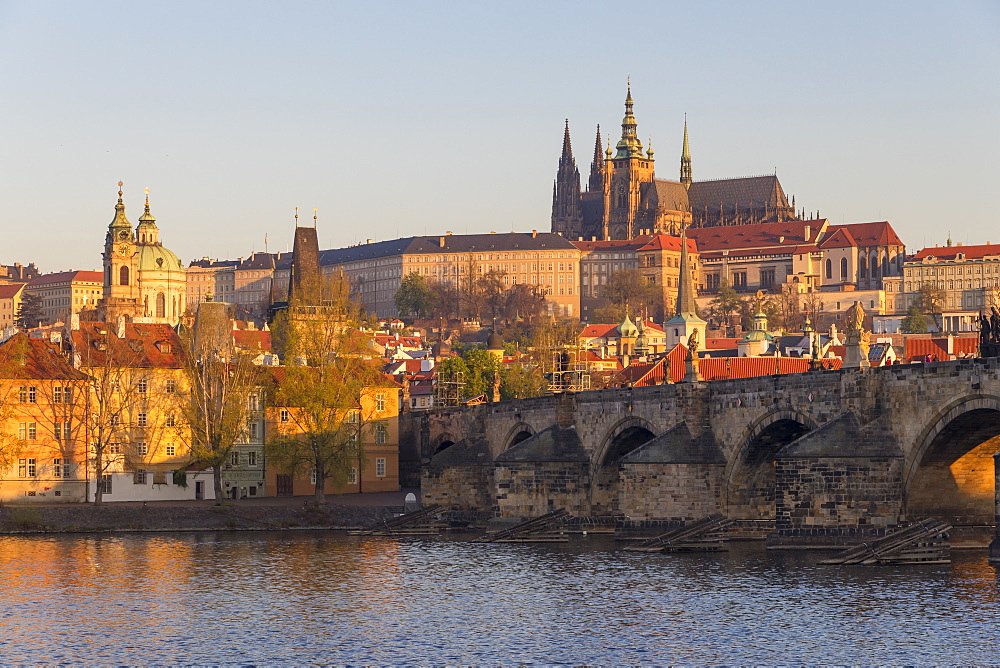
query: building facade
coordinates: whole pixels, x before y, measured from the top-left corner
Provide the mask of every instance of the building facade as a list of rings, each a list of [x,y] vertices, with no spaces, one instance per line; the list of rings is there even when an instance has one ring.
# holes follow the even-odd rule
[[[28,282],[23,293],[37,295],[41,300],[44,324],[69,323],[73,316],[87,311],[94,311],[103,293],[103,276],[101,272],[91,271],[69,271],[42,275]]]

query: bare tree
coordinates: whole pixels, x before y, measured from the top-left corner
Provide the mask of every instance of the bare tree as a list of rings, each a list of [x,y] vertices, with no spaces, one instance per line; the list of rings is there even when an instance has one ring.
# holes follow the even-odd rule
[[[182,339],[185,351],[183,371],[186,383],[183,392],[178,393],[178,412],[184,418],[192,458],[211,467],[216,501],[220,503],[223,498],[222,470],[234,447],[245,434],[260,391],[261,369],[253,363],[255,355],[252,351],[240,351],[233,344],[229,315],[225,303],[201,302],[197,313],[194,328]]]
[[[281,417],[266,446],[267,457],[280,469],[297,475],[310,470],[315,476],[315,502],[323,505],[328,481],[345,482],[353,465],[357,462],[357,474],[360,478],[364,456],[363,444],[367,435],[374,434],[377,442],[386,439],[387,425],[384,421],[396,404],[398,392],[390,389],[392,383],[380,372],[380,366],[372,357],[369,341],[360,328],[360,308],[350,299],[343,276],[329,276],[310,293],[300,295],[276,320],[274,329],[285,343],[285,366],[279,370],[271,393],[272,402],[281,409]]]

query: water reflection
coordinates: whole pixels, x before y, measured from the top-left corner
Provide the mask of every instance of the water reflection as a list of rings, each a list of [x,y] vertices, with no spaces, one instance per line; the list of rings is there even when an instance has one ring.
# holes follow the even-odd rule
[[[591,537],[556,546],[473,544],[458,540],[401,541],[326,533],[286,533],[72,536],[0,539],[0,571],[6,586],[0,596],[0,663],[261,663],[477,664],[558,663],[992,663],[1000,653],[1000,609],[997,573],[982,552],[956,552],[951,566],[891,568],[840,568],[815,566],[821,557],[813,552],[765,552],[756,544],[736,544],[729,553],[658,555],[619,552],[611,541]]]

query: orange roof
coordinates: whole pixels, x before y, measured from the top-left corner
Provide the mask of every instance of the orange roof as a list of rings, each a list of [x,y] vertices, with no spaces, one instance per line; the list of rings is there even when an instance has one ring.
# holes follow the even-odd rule
[[[81,355],[81,367],[97,367],[112,361],[132,367],[145,368],[181,368],[184,358],[180,340],[176,332],[169,325],[156,323],[132,323],[126,324],[123,338],[118,338],[116,325],[102,322],[80,322],[80,329],[72,331],[72,339],[75,353]]]
[[[879,222],[859,223],[829,226],[827,234],[819,246],[822,248],[837,248],[853,246],[903,246],[902,242],[887,220]]]
[[[735,349],[741,338],[729,338],[713,337],[711,338],[706,338],[704,348],[707,350],[718,350]]]
[[[11,284],[0,284],[0,299],[8,299],[16,296],[21,289],[27,284],[24,283],[15,283]]]
[[[687,230],[687,235],[697,242],[697,247],[702,254],[708,251],[766,249],[780,249],[784,252],[790,252],[791,248],[814,243],[819,230],[827,223],[826,219],[805,221],[790,221],[779,223],[765,223],[749,225],[722,226],[702,228],[692,228]],[[806,227],[810,227],[808,240],[806,236]]]
[[[911,260],[921,260],[927,257],[931,257],[941,260],[953,260],[957,259],[957,254],[962,253],[966,259],[981,259],[987,256],[996,256],[1000,257],[1000,244],[983,244],[985,245],[962,246],[952,246],[925,248],[918,252]]]
[[[909,360],[915,357],[937,356],[939,360],[948,360],[947,338],[906,338],[905,343],[905,359]],[[979,344],[979,337],[954,337],[953,342],[953,354],[963,353],[968,354],[977,352]]]
[[[232,334],[235,345],[240,348],[251,350],[259,350],[269,352],[272,350],[271,336],[271,331],[255,330],[233,330]]]
[[[755,377],[780,374],[803,373],[809,371],[809,358],[773,357],[734,357],[732,358],[707,358],[700,360],[699,367],[702,377],[706,380],[714,380]],[[842,359],[826,359],[821,361],[827,368],[840,369],[842,365]]]
[[[581,240],[569,242],[582,251],[588,252],[603,250],[637,250],[651,241],[654,235],[641,235],[629,240],[601,240],[589,241]]]
[[[92,271],[69,271],[65,272],[60,272],[43,275],[29,281],[29,284],[33,286],[67,282],[94,282],[103,284],[104,276],[102,272]]]
[[[87,380],[87,376],[72,366],[65,357],[60,354],[57,348],[44,339],[31,338],[22,332],[15,335],[0,345],[0,378],[15,379]]]
[[[681,251],[681,237],[664,234],[655,234],[650,241],[639,249],[639,251],[668,250]],[[692,238],[688,238],[687,243],[688,251],[697,253],[698,249],[696,241]]]

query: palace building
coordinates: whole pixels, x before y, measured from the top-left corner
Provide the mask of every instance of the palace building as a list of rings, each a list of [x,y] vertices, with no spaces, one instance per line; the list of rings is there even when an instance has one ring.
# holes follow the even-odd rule
[[[176,255],[161,244],[155,218],[150,212],[149,200],[147,191],[144,212],[134,230],[126,217],[121,188],[123,184],[119,182],[118,200],[115,209],[115,215],[108,228],[103,256],[104,262],[103,296],[98,305],[100,319],[114,323],[121,315],[130,321],[176,325],[184,312],[186,304],[186,273],[184,265]]]
[[[702,181],[694,181],[686,118],[685,123],[678,181],[656,178],[654,170],[654,152],[651,147],[645,150],[638,136],[630,87],[626,99],[621,138],[613,151],[610,145],[602,153],[602,137],[598,127],[593,160],[586,190],[581,190],[580,176],[572,151],[568,119],[565,126],[562,152],[554,185],[551,230],[569,239],[626,240],[644,234],[659,233],[677,235],[686,227],[707,227],[797,220],[794,198],[789,202],[776,175]]]

